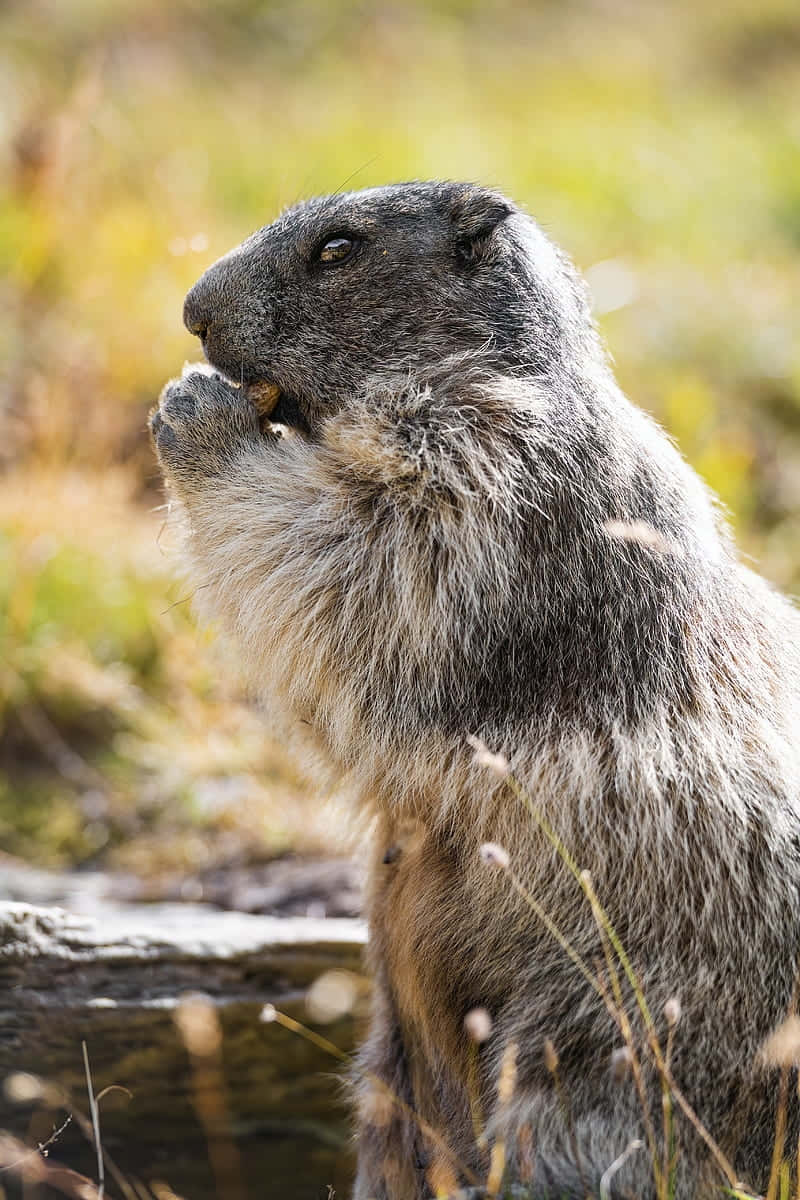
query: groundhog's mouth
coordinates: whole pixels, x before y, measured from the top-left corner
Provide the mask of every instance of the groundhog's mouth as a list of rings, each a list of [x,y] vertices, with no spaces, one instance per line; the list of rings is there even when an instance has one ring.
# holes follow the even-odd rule
[[[295,397],[290,396],[282,390],[278,384],[268,380],[259,380],[241,384],[245,395],[255,406],[264,429],[270,428],[274,432],[278,432],[285,436],[292,432],[297,432],[309,435],[309,426],[299,403]]]
[[[254,406],[259,416],[262,429],[285,436],[292,432],[300,433],[306,436],[310,436],[310,427],[303,407],[296,397],[287,394],[277,382],[267,378],[237,379],[222,366],[218,366],[209,360],[212,369],[216,370],[235,388],[241,391]]]
[[[245,394],[254,405],[262,419],[271,417],[282,396],[281,390],[277,384],[264,380],[246,384],[243,387]]]

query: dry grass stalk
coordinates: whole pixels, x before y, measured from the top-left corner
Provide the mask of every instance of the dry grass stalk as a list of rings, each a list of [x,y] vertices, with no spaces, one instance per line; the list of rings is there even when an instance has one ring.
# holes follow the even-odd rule
[[[99,1109],[93,1087],[87,1047],[86,1042],[82,1040],[82,1051],[86,1078],[92,1133],[97,1159],[98,1179],[97,1192],[98,1200],[103,1200],[105,1188],[105,1173],[99,1122]]]
[[[168,1183],[161,1180],[153,1180],[150,1184],[151,1191],[156,1200],[182,1200],[182,1197],[175,1193]]]
[[[58,1140],[73,1120],[69,1113],[60,1126],[54,1128],[52,1134],[43,1142],[37,1143],[36,1149],[23,1148],[24,1152],[20,1158],[4,1163],[0,1156],[0,1175],[6,1172],[18,1171],[23,1167],[26,1160],[30,1158],[48,1157],[50,1149]],[[0,1187],[0,1197],[5,1195]],[[7,1135],[9,1139],[13,1141],[12,1135]],[[20,1103],[27,1103],[27,1100],[21,1100]]]
[[[48,1161],[50,1149],[69,1125],[74,1122],[92,1145],[101,1149],[104,1165],[113,1177],[125,1200],[140,1200],[140,1196],[102,1145],[99,1136],[99,1115],[95,1116],[94,1123],[69,1102],[69,1097],[55,1084],[42,1080],[41,1098],[48,1105],[70,1109],[68,1116],[46,1141],[39,1143],[34,1151],[8,1134],[0,1133],[0,1175],[5,1171],[17,1174],[24,1183],[42,1183],[53,1190],[80,1200],[100,1200],[101,1193],[95,1184],[70,1168]],[[84,1061],[91,1105],[98,1109],[103,1097],[112,1091],[121,1091],[130,1097],[128,1090],[113,1084],[94,1095],[88,1063],[88,1053],[84,1047]]]
[[[677,1128],[674,1118],[671,1089],[666,1084],[665,1078],[662,1074],[662,1101],[664,1148],[664,1162],[663,1171],[665,1179],[669,1181],[673,1180],[678,1158],[678,1147]],[[682,1015],[679,997],[673,996],[665,1003],[664,1014],[667,1024],[667,1039],[665,1053],[665,1063],[668,1070],[670,1069],[674,1044],[675,1031]]]
[[[507,853],[503,851],[503,860],[495,856],[488,858],[483,854],[484,846],[481,850],[482,861],[493,867],[504,870],[513,887],[570,959],[589,985],[602,996],[598,982],[587,965],[556,924],[526,887],[521,880],[511,868]],[[494,847],[493,842],[485,844]]]
[[[440,1155],[434,1154],[433,1160],[426,1171],[426,1179],[434,1196],[446,1198],[455,1196],[460,1193],[459,1183],[449,1162]]]
[[[488,1195],[493,1197],[499,1195],[505,1170],[506,1154],[505,1128],[509,1104],[512,1098],[516,1082],[518,1045],[512,1041],[506,1046],[502,1057],[497,1089],[499,1110],[498,1115],[498,1135],[492,1147],[486,1189]]]
[[[643,1143],[640,1139],[633,1139],[620,1156],[611,1163],[601,1177],[599,1188],[600,1200],[609,1200],[611,1183],[614,1177],[633,1153],[642,1147]]]
[[[612,945],[617,958],[632,989],[645,1026],[647,1041],[655,1062],[656,1068],[662,1080],[669,1088],[671,1095],[711,1153],[719,1169],[732,1189],[741,1189],[742,1185],[731,1163],[719,1145],[702,1123],[691,1105],[676,1084],[661,1049],[650,1010],[635,972],[613,924],[595,896],[597,916]],[[585,878],[562,841],[542,815],[535,808],[529,795],[514,777],[510,776],[509,781],[514,791],[555,849],[566,866],[579,882],[591,903],[587,890],[587,883],[591,892],[590,879]]]
[[[629,1055],[630,1067],[640,1104],[656,1190],[659,1200],[668,1200],[668,1176],[659,1158],[657,1139],[640,1060],[632,1028],[624,1003],[622,988],[613,955],[607,919],[594,889],[589,871],[584,870],[579,873],[579,881],[589,902],[598,930],[611,984],[613,999],[606,992],[604,996],[609,1013],[618,1026]],[[669,1139],[665,1132],[665,1159],[668,1154]],[[666,1089],[662,1082],[662,1094]]]
[[[485,1151],[487,1144],[480,1093],[478,1053],[478,1047],[490,1038],[492,1031],[492,1023],[490,1015],[485,1008],[476,1008],[469,1011],[464,1018],[464,1026],[469,1039],[467,1081],[471,1121],[476,1144],[480,1151]]]
[[[9,1134],[1,1133],[0,1138],[0,1172],[7,1171],[18,1176],[22,1181],[27,1193],[27,1186],[40,1184],[75,1200],[98,1200],[99,1195],[96,1185],[86,1177],[68,1168],[46,1161],[38,1151],[34,1151]]]
[[[577,1141],[575,1128],[568,1096],[559,1072],[559,1061],[556,1049],[552,1041],[548,1037],[544,1044],[544,1053],[545,1065],[553,1080],[559,1105],[567,1131],[572,1156],[585,1197],[589,1200],[590,1195],[586,1180],[584,1166]]]
[[[784,1156],[787,1120],[788,1091],[790,1070],[788,1066],[783,1066],[780,1073],[774,1142],[769,1180],[765,1200],[777,1200],[784,1165]],[[781,1197],[788,1196],[788,1188],[781,1190]]]
[[[665,1186],[660,1166],[657,1140],[641,1064],[631,1026],[624,1008],[617,1005],[613,996],[609,992],[599,972],[598,977],[602,996],[609,1014],[619,1029],[624,1040],[624,1048],[627,1053],[626,1061],[633,1079],[640,1105],[658,1200],[665,1200]]]
[[[207,1139],[209,1156],[219,1195],[229,1200],[244,1200],[243,1174],[238,1150],[231,1134],[221,1053],[222,1033],[215,1007],[207,997],[200,995],[188,995],[182,999],[175,1012],[175,1023],[189,1054],[192,1069],[193,1103]]]
[[[743,1193],[744,1188],[727,1156],[703,1124],[675,1081],[659,1041],[651,1013],[638,978],[613,924],[594,893],[588,873],[582,872],[567,848],[547,820],[535,807],[527,792],[513,775],[508,775],[508,784],[555,850],[564,864],[580,884],[592,908],[596,921],[610,943],[619,964],[632,990],[645,1027],[647,1042],[662,1084],[670,1093],[670,1106],[673,1098],[709,1150],[715,1163],[733,1191]],[[593,976],[583,960],[569,941],[508,867],[506,871],[513,885],[594,989],[608,1002],[608,993],[600,979]],[[656,1183],[663,1178],[658,1159],[653,1157]],[[680,1015],[679,1008],[671,1010],[677,1019]],[[664,1179],[664,1185],[670,1186],[670,1180]]]
[[[442,1157],[474,1187],[480,1187],[480,1181],[473,1171],[451,1150],[439,1132],[400,1098],[386,1082],[372,1072],[364,1072],[361,1077],[380,1093],[407,1118],[413,1120],[424,1135],[435,1146]],[[263,1023],[276,1023],[291,1032],[300,1036],[339,1061],[349,1065],[350,1057],[332,1042],[275,1007],[270,1003],[262,1008],[260,1019]]]
[[[140,1200],[133,1181],[129,1181],[113,1160],[104,1146],[102,1150],[105,1166],[113,1177],[125,1200]],[[71,1114],[73,1119],[89,1142],[94,1144],[94,1133],[91,1121],[72,1105]],[[106,1088],[96,1096],[97,1105],[110,1090],[120,1090],[130,1095],[126,1088],[120,1088],[116,1085],[112,1088]]]

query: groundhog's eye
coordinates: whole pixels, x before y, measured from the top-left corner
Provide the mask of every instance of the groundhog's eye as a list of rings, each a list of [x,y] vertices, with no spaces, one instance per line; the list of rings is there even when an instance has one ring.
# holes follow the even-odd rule
[[[350,256],[355,246],[354,240],[346,237],[335,237],[326,242],[319,253],[319,260],[324,263],[332,264],[341,262]]]

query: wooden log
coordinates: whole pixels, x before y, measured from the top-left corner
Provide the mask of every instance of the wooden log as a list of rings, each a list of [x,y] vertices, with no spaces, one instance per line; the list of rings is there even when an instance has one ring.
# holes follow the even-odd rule
[[[90,917],[19,903],[0,903],[0,1126],[32,1145],[45,1140],[71,1109],[88,1112],[81,1042],[86,1042],[96,1094],[114,1084],[132,1092],[130,1100],[117,1091],[100,1103],[101,1135],[105,1149],[124,1172],[149,1186],[159,1179],[190,1200],[214,1196],[276,1198],[325,1196],[329,1184],[340,1197],[347,1194],[352,1167],[347,1109],[340,1080],[343,1065],[279,1023],[259,1020],[265,1003],[307,1023],[306,995],[313,982],[333,970],[346,972],[356,1003],[319,1032],[347,1053],[352,1048],[368,988],[360,973],[365,927],[355,919],[276,918],[210,910],[198,905],[116,906]],[[205,1080],[174,1020],[182,996],[202,992],[219,1025],[219,1049],[207,1055]],[[49,1151],[52,1158],[94,1177],[93,1152],[74,1120]],[[211,1097],[212,1129],[198,1090],[210,1084],[217,1094]],[[16,1172],[6,1172],[0,1182],[12,1196]],[[219,1164],[226,1156],[233,1174],[221,1181]],[[52,1194],[28,1185],[26,1196]]]

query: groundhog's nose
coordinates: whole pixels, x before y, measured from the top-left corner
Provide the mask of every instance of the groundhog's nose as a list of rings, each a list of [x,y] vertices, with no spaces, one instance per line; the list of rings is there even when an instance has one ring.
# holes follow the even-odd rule
[[[188,331],[205,342],[212,319],[207,291],[202,285],[202,280],[193,286],[185,298],[183,312],[183,321]]]

